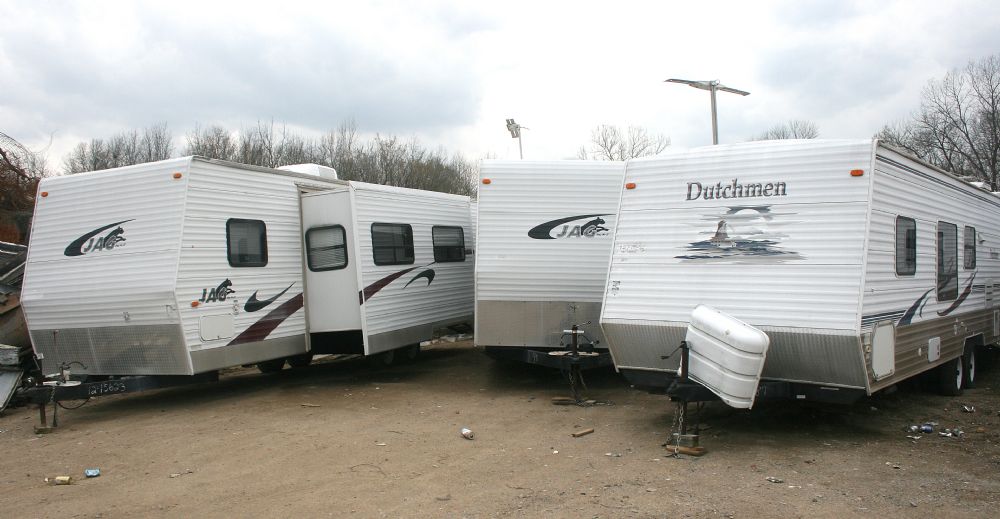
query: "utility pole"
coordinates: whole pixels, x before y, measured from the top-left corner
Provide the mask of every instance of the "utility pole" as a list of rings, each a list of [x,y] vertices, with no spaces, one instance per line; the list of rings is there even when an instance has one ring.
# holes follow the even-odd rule
[[[721,85],[719,80],[699,81],[679,79],[668,79],[663,82],[667,82],[685,84],[691,87],[709,91],[711,95],[711,109],[712,125],[713,145],[718,145],[718,139],[717,114],[716,91],[721,91],[746,96],[750,94],[748,92],[728,87]]]

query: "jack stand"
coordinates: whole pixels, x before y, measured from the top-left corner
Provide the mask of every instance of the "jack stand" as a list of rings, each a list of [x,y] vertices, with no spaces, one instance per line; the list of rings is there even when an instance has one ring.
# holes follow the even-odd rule
[[[55,419],[53,425],[54,426],[49,426],[47,420],[46,412],[46,408],[47,404],[43,402],[38,404],[39,413],[40,421],[40,425],[35,426],[34,429],[35,434],[47,434],[53,432],[53,428],[55,425]]]
[[[682,454],[700,456],[705,453],[705,449],[699,446],[699,424],[695,422],[693,435],[688,433],[688,400],[684,399],[678,402],[675,414],[675,425],[671,433],[670,441],[665,446],[673,455]],[[689,355],[690,348],[686,341],[682,341],[680,348],[682,352],[679,380],[682,384],[688,382]],[[700,417],[700,412],[696,414]]]

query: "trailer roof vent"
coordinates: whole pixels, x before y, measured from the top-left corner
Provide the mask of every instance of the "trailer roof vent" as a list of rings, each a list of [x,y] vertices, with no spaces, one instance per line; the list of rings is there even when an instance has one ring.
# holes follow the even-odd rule
[[[281,166],[277,169],[315,176],[326,179],[334,180],[338,179],[336,169],[325,166],[311,163],[301,164]]]

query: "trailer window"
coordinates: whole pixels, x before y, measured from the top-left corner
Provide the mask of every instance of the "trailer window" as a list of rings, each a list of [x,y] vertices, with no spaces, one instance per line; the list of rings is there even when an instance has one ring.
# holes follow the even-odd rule
[[[229,219],[227,223],[227,252],[229,264],[234,267],[262,267],[267,265],[268,259],[267,253],[266,226],[264,222],[259,220]]]
[[[896,217],[895,254],[896,274],[903,276],[911,276],[915,274],[916,268],[916,223],[914,219],[903,217]]]
[[[957,261],[957,225],[939,221],[937,229],[937,300],[942,301],[953,300],[957,298],[958,290]]]
[[[389,265],[414,264],[414,252],[412,226],[404,224],[372,223],[371,229],[374,264],[379,265]]]
[[[348,263],[348,258],[346,246],[346,233],[344,227],[339,225],[310,228],[306,233],[307,263],[310,271],[323,271],[341,269],[346,267]]]
[[[461,262],[465,261],[465,254],[464,233],[463,228],[459,227],[439,226],[432,226],[432,236],[435,262]]]
[[[964,240],[963,261],[965,269],[976,269],[976,232],[974,227],[966,226],[964,229]]]

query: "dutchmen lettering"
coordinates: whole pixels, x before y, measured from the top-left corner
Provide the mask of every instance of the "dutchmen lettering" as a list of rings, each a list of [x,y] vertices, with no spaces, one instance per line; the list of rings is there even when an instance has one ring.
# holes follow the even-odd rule
[[[686,201],[695,200],[700,198],[706,200],[740,198],[786,196],[786,182],[775,182],[742,184],[735,178],[724,186],[721,182],[706,186],[699,182],[687,182]]]

